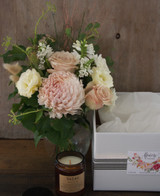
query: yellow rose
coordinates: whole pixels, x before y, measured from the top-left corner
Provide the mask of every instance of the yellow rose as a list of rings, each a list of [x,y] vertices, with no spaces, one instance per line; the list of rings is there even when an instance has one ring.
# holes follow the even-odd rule
[[[39,86],[41,85],[42,81],[42,79],[39,73],[34,69],[30,70],[29,68],[26,72],[22,73],[17,83],[16,84],[17,90],[18,88],[18,93],[22,96],[24,96],[30,98],[35,92],[36,91],[37,91]]]
[[[99,67],[93,67],[92,71],[93,71],[92,75],[93,83],[97,85],[100,84],[105,86],[109,88],[113,87],[113,79],[109,72],[108,72],[105,70]]]

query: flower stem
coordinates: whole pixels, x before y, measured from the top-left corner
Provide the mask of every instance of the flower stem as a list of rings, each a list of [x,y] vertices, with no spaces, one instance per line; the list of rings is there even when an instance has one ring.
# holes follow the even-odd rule
[[[9,123],[13,123],[15,125],[20,123],[20,121],[16,118],[19,117],[24,116],[29,114],[36,113],[40,111],[43,111],[45,109],[39,109],[31,111],[23,113],[22,113],[18,115],[14,115],[16,114],[12,111],[14,110],[11,110],[11,114],[8,114],[8,115],[11,119],[10,118]]]
[[[16,118],[22,116],[28,115],[29,114],[36,113],[40,111],[43,111],[43,109],[38,109],[40,110],[34,110],[29,112],[18,114],[20,115],[15,115]]]
[[[52,13],[56,12],[56,10],[55,6],[50,3],[47,3],[47,10],[46,11],[42,11],[42,14],[39,18],[35,26],[34,35],[34,45],[36,45],[37,39],[37,29],[40,22],[45,16],[49,11],[54,12]]]

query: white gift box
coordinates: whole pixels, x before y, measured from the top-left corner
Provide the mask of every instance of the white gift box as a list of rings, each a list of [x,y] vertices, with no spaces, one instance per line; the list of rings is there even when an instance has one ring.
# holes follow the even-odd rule
[[[153,171],[153,167],[151,170],[144,169],[144,164],[147,169],[147,165],[154,163],[154,165],[157,163],[152,161],[157,159],[157,155],[159,158],[160,152],[160,132],[138,132],[134,133],[122,132],[96,132],[97,127],[96,122],[96,116],[94,112],[93,121],[93,135],[92,152],[93,174],[93,190],[111,190],[116,191],[120,190],[129,191],[160,191],[160,169]],[[151,160],[148,162],[144,162],[144,160],[138,159],[136,157],[136,164],[128,160],[128,156],[131,154],[132,161],[134,161],[134,157],[132,157],[133,155],[137,156],[133,153],[138,153],[144,158],[148,158],[145,160]],[[143,163],[141,167],[137,165],[143,161]]]

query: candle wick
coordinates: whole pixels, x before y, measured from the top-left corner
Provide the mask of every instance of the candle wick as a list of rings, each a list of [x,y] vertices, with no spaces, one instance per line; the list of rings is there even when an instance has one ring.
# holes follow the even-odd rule
[[[71,165],[71,160],[69,160],[69,164]]]

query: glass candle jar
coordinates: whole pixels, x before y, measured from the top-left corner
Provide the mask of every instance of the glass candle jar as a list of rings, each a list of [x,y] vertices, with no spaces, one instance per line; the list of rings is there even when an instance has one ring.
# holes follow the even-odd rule
[[[78,196],[83,194],[85,189],[85,162],[84,157],[81,153],[73,151],[65,151],[67,152],[62,152],[58,154],[56,158],[55,169],[55,177],[56,193],[61,196],[75,195]]]

